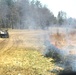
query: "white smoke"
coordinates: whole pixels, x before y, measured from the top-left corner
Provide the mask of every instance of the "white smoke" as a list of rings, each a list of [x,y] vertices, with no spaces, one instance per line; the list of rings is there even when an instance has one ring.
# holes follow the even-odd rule
[[[62,61],[62,63],[58,62],[63,66],[64,66],[65,70],[74,71],[76,72],[76,47],[72,46],[71,46],[69,41],[71,40],[69,39],[68,38],[68,34],[69,32],[70,34],[70,30],[72,29],[68,29],[68,32],[65,34],[67,35],[66,39],[67,37],[68,41],[67,40],[68,44],[65,48],[61,49],[56,48],[50,41],[49,37],[50,35],[48,32],[45,34],[44,39],[45,50],[43,51],[43,55],[46,55],[44,56],[51,54],[53,52],[52,56],[57,58],[57,60],[60,61]],[[58,54],[61,56],[58,58],[57,57],[57,53]],[[70,52],[73,52],[73,54],[70,54]],[[75,54],[74,55],[74,53],[75,53]],[[50,55],[50,57],[51,57],[51,56]],[[59,59],[60,59],[61,60],[59,60]]]

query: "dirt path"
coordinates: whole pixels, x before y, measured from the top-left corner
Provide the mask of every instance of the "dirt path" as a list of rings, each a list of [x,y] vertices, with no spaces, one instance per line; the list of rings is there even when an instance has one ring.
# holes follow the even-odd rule
[[[8,52],[13,49],[17,50],[15,49],[17,48],[21,48],[30,47],[41,48],[42,47],[42,43],[43,39],[41,39],[41,34],[42,36],[45,32],[43,30],[40,34],[40,31],[35,31],[31,30],[33,31],[25,30],[10,30],[9,32],[9,36],[11,37],[7,38],[0,38],[0,54]]]
[[[15,49],[16,50],[18,48],[33,47],[41,50],[44,46],[43,44],[45,43],[43,43],[46,38],[47,37],[43,35],[46,34],[46,31],[40,30],[41,31],[37,30],[34,31],[33,29],[32,31],[28,30],[9,30],[9,32],[10,38],[0,38],[0,54],[7,52],[9,52],[11,50]],[[62,34],[57,37],[57,35],[52,34],[55,36],[51,36],[51,40],[53,40],[50,42],[58,46],[59,47],[63,47],[67,46],[67,40],[65,36],[65,35]],[[72,34],[74,35],[71,34],[69,37],[69,46],[76,46],[76,37],[75,39],[76,35]]]

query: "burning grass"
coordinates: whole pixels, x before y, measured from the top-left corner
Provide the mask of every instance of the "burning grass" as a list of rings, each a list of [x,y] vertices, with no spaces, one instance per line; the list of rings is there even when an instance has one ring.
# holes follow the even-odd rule
[[[76,35],[75,31],[73,31],[68,33],[63,33],[57,32],[51,35],[50,36],[51,40],[50,38],[52,44],[54,44],[57,48],[61,48],[60,49],[70,45],[71,46],[76,46],[76,37],[75,39]]]
[[[76,62],[76,58],[75,60],[76,56],[76,30],[72,30],[74,29],[70,30],[67,32],[63,33],[57,32],[53,34],[50,36],[51,40],[51,43],[55,45],[58,49],[61,49],[59,50],[63,52],[62,58],[63,56],[62,60],[64,61],[62,61],[64,66],[65,66],[65,70],[63,70],[67,72],[70,71],[68,72],[75,71],[76,73],[76,66],[75,68]],[[68,56],[69,56],[69,57],[68,58]]]
[[[65,34],[55,33],[50,36],[51,40],[51,41],[56,47],[61,48],[65,46],[66,46],[67,42],[66,39],[66,35]]]
[[[56,66],[55,62],[51,62],[54,60],[52,58],[48,58],[44,57],[41,53],[36,50],[38,49],[40,51],[45,48],[44,43],[45,40],[48,41],[44,38],[47,38],[43,35],[45,35],[46,31],[45,32],[43,31],[38,30],[38,31],[21,30],[20,30],[10,30],[10,38],[8,39],[0,39],[0,51],[1,49],[0,54],[0,75],[55,75],[55,73],[51,73],[51,70],[52,72],[54,68],[56,70],[58,66]],[[55,33],[50,36],[51,40],[51,43],[55,45],[55,46],[61,50],[63,49],[60,49],[66,46],[67,46],[67,42],[66,35],[65,33]],[[70,35],[68,39],[70,39],[69,42],[71,41],[72,43],[69,44],[73,45],[71,44],[74,43],[75,40],[76,38],[72,36],[74,36],[69,33],[69,35]],[[70,53],[73,54],[73,52],[71,49]],[[76,42],[75,45],[76,47]],[[56,54],[51,54],[54,55]]]

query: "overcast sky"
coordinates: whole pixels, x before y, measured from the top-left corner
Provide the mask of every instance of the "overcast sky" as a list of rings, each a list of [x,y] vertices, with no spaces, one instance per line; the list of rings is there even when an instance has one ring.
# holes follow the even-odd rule
[[[76,18],[76,0],[38,0],[43,4],[44,4],[52,11],[55,16],[57,16],[59,10],[60,11],[61,10],[67,13],[67,16],[70,17]]]

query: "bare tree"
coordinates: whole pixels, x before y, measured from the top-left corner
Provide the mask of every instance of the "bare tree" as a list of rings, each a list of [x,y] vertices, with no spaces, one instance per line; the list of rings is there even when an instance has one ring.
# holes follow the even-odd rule
[[[57,18],[58,20],[58,24],[61,25],[65,23],[66,19],[66,13],[62,11],[59,11],[58,14]]]

